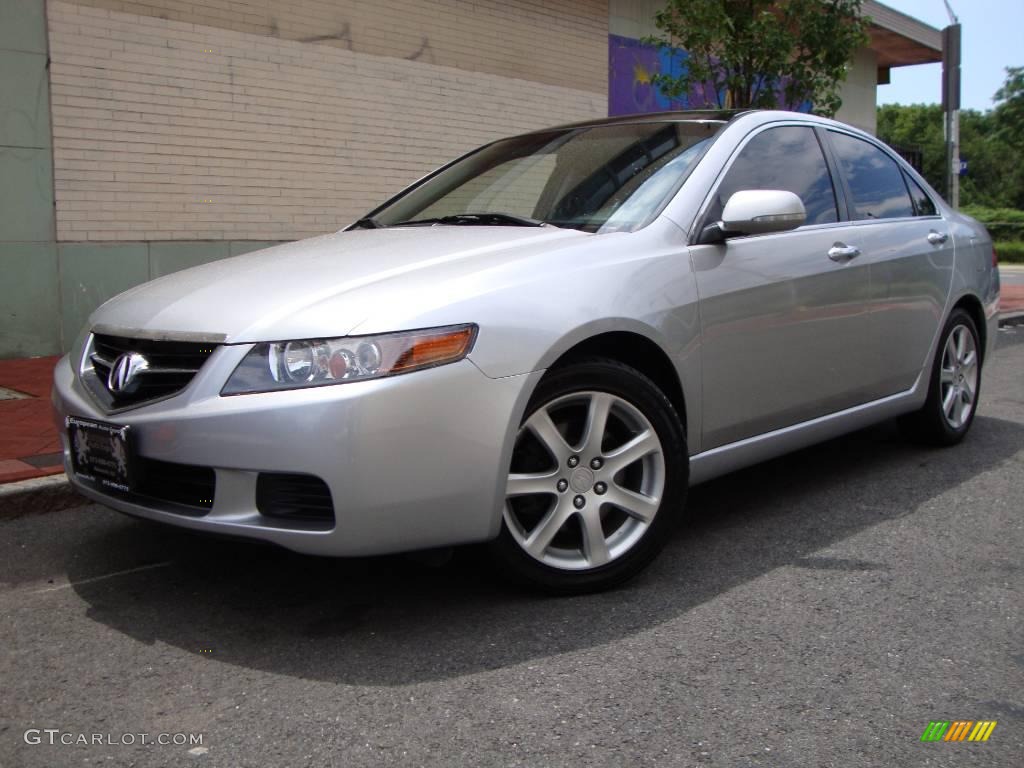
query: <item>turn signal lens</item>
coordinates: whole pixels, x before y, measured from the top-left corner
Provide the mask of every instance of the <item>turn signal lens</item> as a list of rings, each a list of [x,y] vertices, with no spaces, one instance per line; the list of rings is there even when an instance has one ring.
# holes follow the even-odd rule
[[[469,354],[477,333],[476,325],[462,325],[370,336],[260,343],[254,346],[237,367],[222,390],[222,396],[337,384],[385,377],[455,362]]]
[[[475,333],[475,327],[467,327],[457,331],[437,336],[429,336],[416,340],[398,359],[392,368],[393,373],[403,372],[429,366],[437,365],[460,359],[466,354]]]

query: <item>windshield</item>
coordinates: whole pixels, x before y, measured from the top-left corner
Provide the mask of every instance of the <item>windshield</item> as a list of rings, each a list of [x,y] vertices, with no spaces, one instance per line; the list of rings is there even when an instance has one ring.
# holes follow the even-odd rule
[[[560,226],[591,232],[632,231],[649,224],[679,188],[715,134],[725,124],[719,121],[682,121],[601,126],[547,131],[501,140],[468,155],[362,220],[358,226],[467,225]]]

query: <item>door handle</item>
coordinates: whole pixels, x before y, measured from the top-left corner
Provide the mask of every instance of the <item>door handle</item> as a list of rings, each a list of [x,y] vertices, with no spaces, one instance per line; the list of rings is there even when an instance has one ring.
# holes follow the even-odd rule
[[[837,241],[828,251],[828,257],[832,260],[837,262],[848,261],[860,255],[861,251],[856,246],[849,246]]]
[[[948,237],[947,233],[942,233],[932,230],[927,236],[928,242],[934,245],[938,245],[943,244],[947,241]]]

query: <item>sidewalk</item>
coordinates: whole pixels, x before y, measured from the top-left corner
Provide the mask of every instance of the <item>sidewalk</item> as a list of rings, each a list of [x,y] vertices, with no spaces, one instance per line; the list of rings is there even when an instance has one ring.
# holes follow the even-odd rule
[[[1024,285],[1009,285],[1004,283],[1001,287],[1000,298],[1000,308],[1001,316],[1024,311]]]
[[[63,471],[61,445],[51,414],[50,395],[53,369],[58,356],[40,358],[0,360],[0,484],[57,474]]]
[[[7,360],[0,360],[0,484],[57,474],[63,471],[60,439],[52,419],[49,397],[53,368],[58,358],[53,357]],[[1003,315],[1024,312],[1024,285],[1011,285],[1003,283],[1001,297],[1001,311]]]
[[[1001,280],[1000,293],[1000,310],[1002,316],[1024,311],[1024,281],[1020,280],[1024,272],[1024,264],[1011,264],[1009,265],[1000,265]]]

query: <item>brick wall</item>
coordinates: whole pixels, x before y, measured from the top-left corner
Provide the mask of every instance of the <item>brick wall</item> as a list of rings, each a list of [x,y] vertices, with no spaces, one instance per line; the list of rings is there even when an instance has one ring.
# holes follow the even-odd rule
[[[304,40],[364,53],[400,58],[605,93],[607,77],[608,0],[74,0],[77,4],[291,40]]]
[[[293,239],[338,228],[439,163],[478,144],[511,133],[605,114],[606,93],[536,82],[390,56],[245,31],[55,1],[48,3],[58,240]],[[297,0],[291,3],[195,3],[150,0],[160,10],[271,5],[280,15],[278,31],[305,6],[344,9],[345,4]],[[466,11],[459,34],[495,48],[501,25]],[[607,29],[601,29],[602,83]],[[116,4],[138,10],[139,1]]]

